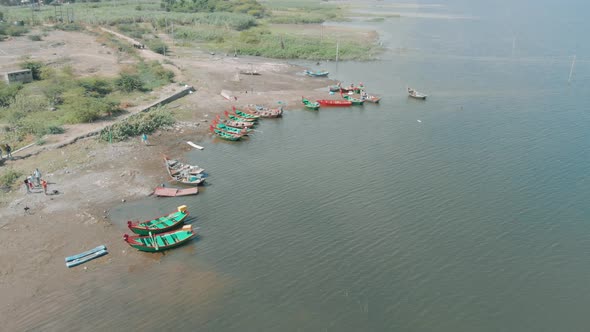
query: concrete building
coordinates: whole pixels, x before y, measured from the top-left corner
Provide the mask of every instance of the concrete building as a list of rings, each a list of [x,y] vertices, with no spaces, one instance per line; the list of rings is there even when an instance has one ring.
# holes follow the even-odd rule
[[[4,79],[7,84],[16,83],[28,83],[33,81],[33,79],[32,74],[30,69],[23,69],[25,70],[10,71],[5,73],[4,75]]]

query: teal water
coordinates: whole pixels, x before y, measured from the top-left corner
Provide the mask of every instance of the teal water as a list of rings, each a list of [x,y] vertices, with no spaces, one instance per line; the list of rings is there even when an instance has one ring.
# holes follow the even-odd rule
[[[160,258],[160,262],[122,280],[120,285],[103,285],[101,290],[79,296],[79,311],[93,311],[92,328],[107,330],[128,324],[145,330],[254,331],[586,331],[590,325],[587,309],[590,305],[590,207],[590,115],[590,48],[584,39],[586,4],[579,1],[568,6],[542,2],[476,4],[466,1],[447,1],[439,7],[403,9],[407,12],[448,15],[444,18],[401,17],[377,25],[389,50],[379,62],[326,64],[331,76],[346,83],[363,81],[370,92],[384,96],[380,105],[311,111],[291,110],[281,119],[263,121],[249,141],[235,144],[209,140],[196,143],[207,147],[183,157],[209,170],[211,184],[197,196],[184,199],[148,199],[112,209],[114,223],[131,218],[150,218],[186,203],[203,235],[200,240]],[[140,290],[177,283],[178,294],[161,309],[157,296]],[[191,286],[203,280],[192,277],[195,271],[213,273],[220,285],[210,292],[193,292]],[[404,92],[407,84],[430,95],[426,102],[408,99]],[[572,83],[567,83],[573,53],[577,57]],[[126,301],[112,299],[113,291]]]

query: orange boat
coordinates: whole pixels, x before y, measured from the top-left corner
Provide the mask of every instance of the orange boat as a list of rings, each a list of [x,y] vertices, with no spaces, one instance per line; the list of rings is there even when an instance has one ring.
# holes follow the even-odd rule
[[[316,101],[322,106],[338,106],[342,107],[347,106],[351,106],[352,104],[352,102],[347,100],[328,100],[322,99]]]

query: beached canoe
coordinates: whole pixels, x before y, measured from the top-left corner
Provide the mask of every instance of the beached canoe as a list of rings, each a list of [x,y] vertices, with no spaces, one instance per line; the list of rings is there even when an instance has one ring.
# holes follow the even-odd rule
[[[348,95],[344,95],[343,93],[342,97],[347,100],[351,102],[353,106],[354,105],[362,105],[364,104],[364,100],[359,99],[352,97]]]
[[[155,219],[149,220],[143,222],[135,221],[128,221],[127,224],[129,229],[133,232],[140,235],[147,235],[151,232],[152,234],[156,234],[166,232],[178,227],[181,225],[189,214],[187,210],[185,205],[181,205],[183,206],[179,206],[177,211],[161,217]]]
[[[261,117],[258,115],[254,114],[239,110],[234,107],[232,109],[236,115],[243,118],[254,119],[258,119]]]
[[[235,114],[230,113],[227,111],[225,111],[224,114],[230,119],[235,121],[248,122],[256,122],[257,119],[247,118],[242,117]]]
[[[305,70],[305,74],[308,76],[313,77],[325,77],[329,75],[329,72],[327,71],[315,71]]]
[[[427,97],[427,95],[421,93],[413,89],[408,87],[407,89],[409,97],[411,97],[417,99],[425,100]]]
[[[237,121],[232,119],[223,119],[218,115],[215,120],[219,122],[219,123],[223,123],[229,126],[237,128],[252,128],[255,124],[252,122]]]
[[[184,189],[171,188],[163,187],[156,187],[154,190],[154,195],[160,197],[174,197],[191,195],[195,195],[199,192],[197,187],[190,188]]]
[[[181,245],[188,242],[197,235],[197,230],[193,230],[191,225],[185,225],[180,229],[174,230],[169,232],[157,234],[150,234],[146,236],[132,235],[125,234],[123,238],[129,245],[141,251],[152,252],[158,252],[170,249]]]
[[[76,255],[69,256],[65,258],[65,262],[68,262],[79,259],[86,256],[93,254],[102,250],[106,250],[106,246],[102,245],[101,245],[97,247],[81,253]]]
[[[233,134],[216,128],[212,126],[210,126],[210,130],[213,131],[211,132],[220,138],[226,140],[233,141],[237,141],[241,139],[242,137],[242,135]]]
[[[66,266],[69,268],[82,264],[86,262],[102,256],[107,254],[108,253],[106,249],[102,249],[102,250],[97,251],[85,256],[66,262]]]
[[[320,103],[316,102],[312,102],[307,99],[303,97],[302,98],[302,102],[306,108],[313,110],[319,110],[320,106]]]
[[[259,116],[262,118],[274,118],[281,117],[283,113],[283,109],[282,107],[276,108],[268,108],[261,105],[255,105],[249,104],[244,111],[247,111],[251,113]]]
[[[340,106],[338,107],[351,106],[352,104],[352,102],[347,100],[330,100],[322,99],[316,101],[322,106]]]
[[[225,131],[229,133],[240,135],[248,135],[248,133],[252,130],[245,128],[237,128],[226,125],[215,120],[211,124],[216,128]]]
[[[188,185],[197,185],[202,184],[205,180],[206,175],[203,169],[197,166],[190,165],[181,163],[176,160],[169,159],[165,156],[165,165],[167,170],[170,177],[173,181]]]

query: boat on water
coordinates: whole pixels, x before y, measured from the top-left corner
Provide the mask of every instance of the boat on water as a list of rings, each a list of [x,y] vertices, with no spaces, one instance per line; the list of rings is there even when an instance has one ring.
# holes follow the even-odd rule
[[[248,122],[238,121],[230,119],[222,119],[219,115],[215,118],[218,122],[223,123],[229,126],[237,128],[251,128],[255,125],[254,124],[253,122]]]
[[[213,131],[211,132],[220,138],[226,140],[233,141],[237,141],[239,140],[244,136],[227,132],[216,128],[212,126],[210,126],[210,130]]]
[[[191,225],[184,225],[182,228],[167,232],[158,234],[151,233],[146,236],[124,234],[123,238],[129,245],[141,251],[152,252],[158,252],[167,250],[181,245],[186,243],[197,236],[198,229],[193,230]]]
[[[254,122],[258,119],[250,118],[245,118],[238,115],[234,113],[235,114],[230,113],[227,111],[225,111],[224,114],[229,118],[236,121],[249,122]]]
[[[247,128],[237,128],[229,126],[223,123],[217,122],[219,121],[213,120],[212,125],[216,128],[225,131],[229,133],[240,135],[248,135],[248,134],[251,130]]]
[[[353,106],[354,105],[355,105],[359,106],[364,104],[364,100],[363,100],[356,98],[353,97],[349,95],[346,95],[342,94],[342,97],[346,100],[351,102]]]
[[[320,103],[316,102],[312,102],[307,99],[303,97],[302,98],[302,102],[306,108],[313,110],[319,110],[320,106]]]
[[[256,120],[260,118],[260,116],[255,114],[247,113],[249,112],[242,111],[233,107],[232,109],[236,115],[243,118],[252,119],[256,119]]]
[[[197,166],[189,165],[178,162],[180,161],[169,159],[164,156],[165,165],[169,175],[172,180],[186,185],[197,185],[202,184],[205,180],[206,175],[204,173],[204,169]]]
[[[409,97],[411,97],[417,99],[425,100],[427,97],[427,95],[421,93],[413,89],[408,87],[407,90]]]
[[[163,187],[156,187],[153,194],[156,196],[161,197],[176,197],[181,196],[194,195],[198,194],[198,188],[196,187],[184,189],[171,188]]]
[[[308,76],[313,77],[325,77],[329,75],[329,72],[327,71],[315,71],[305,70],[305,74]]]
[[[129,229],[133,232],[140,235],[144,235],[164,233],[180,226],[184,221],[189,214],[185,205],[177,207],[177,211],[161,217],[149,220],[143,222],[137,221],[128,221],[127,224]]]
[[[261,105],[255,105],[249,104],[251,105],[247,105],[246,110],[263,118],[274,118],[281,117],[283,113],[283,109],[282,107],[276,108],[268,108]]]
[[[335,106],[340,107],[351,106],[352,104],[352,102],[348,100],[333,100],[321,99],[316,101],[322,106]]]

